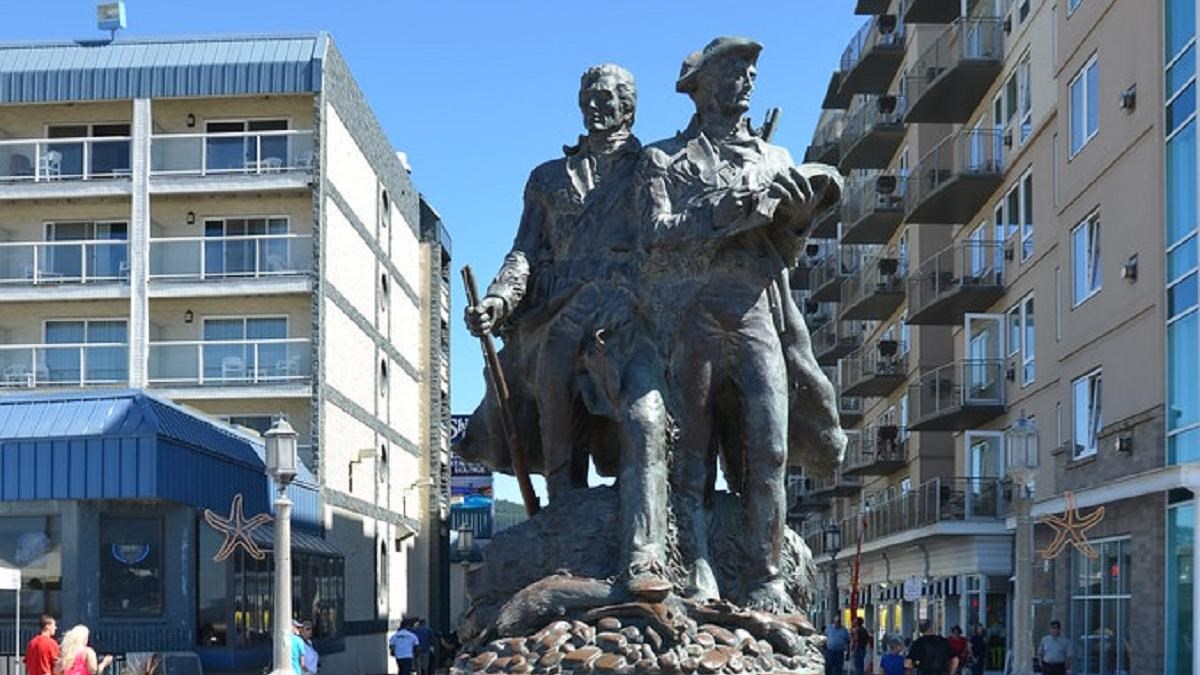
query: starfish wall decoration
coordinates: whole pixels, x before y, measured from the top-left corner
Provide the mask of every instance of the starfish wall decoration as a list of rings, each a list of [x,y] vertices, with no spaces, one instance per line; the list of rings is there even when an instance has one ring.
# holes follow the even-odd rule
[[[262,560],[267,556],[251,538],[251,532],[274,519],[268,514],[258,514],[246,520],[243,511],[243,495],[239,493],[233,497],[229,517],[223,517],[205,508],[204,517],[209,525],[226,537],[220,549],[213,558],[214,562],[223,562],[240,546],[252,557],[257,560]]]
[[[1089,543],[1086,532],[1096,526],[1104,518],[1105,506],[1099,506],[1085,517],[1080,515],[1073,492],[1068,491],[1064,493],[1065,509],[1062,516],[1048,515],[1038,520],[1039,523],[1048,525],[1055,530],[1055,536],[1051,543],[1040,552],[1043,559],[1050,560],[1058,557],[1068,544],[1090,559],[1097,558],[1099,554]]]

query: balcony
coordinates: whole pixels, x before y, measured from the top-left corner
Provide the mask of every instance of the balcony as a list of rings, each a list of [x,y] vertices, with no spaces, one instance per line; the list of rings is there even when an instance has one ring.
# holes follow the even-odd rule
[[[905,211],[904,197],[906,184],[894,175],[866,176],[848,183],[842,203],[842,244],[882,244],[887,242],[903,220]]]
[[[998,17],[984,16],[957,20],[943,31],[908,70],[905,76],[908,96],[908,109],[904,116],[907,123],[966,123],[979,106],[1002,70],[1004,37],[1002,22]]]
[[[980,359],[952,362],[921,375],[909,387],[911,431],[958,431],[980,427],[1003,413],[1006,406],[1004,361],[999,359]]]
[[[0,199],[48,199],[78,196],[123,196],[131,193],[131,171],[130,136],[97,136],[91,137],[13,139],[0,139]]]
[[[840,110],[824,112],[814,134],[812,142],[806,150],[804,158],[804,162],[815,162],[833,165],[837,165],[840,157],[840,139],[843,131],[844,121],[844,112]]]
[[[805,291],[810,289],[810,278],[813,261],[806,256],[801,255],[796,265],[789,270],[789,282],[790,288],[794,291]],[[449,307],[447,303],[444,307]]]
[[[860,334],[855,331],[857,327],[840,321],[830,321],[812,332],[811,338],[814,357],[819,365],[828,366],[835,365],[837,361],[851,352],[859,346]]]
[[[856,426],[863,418],[863,401],[861,397],[841,395],[839,399],[838,409],[841,426],[844,428],[851,428]]]
[[[128,347],[126,343],[101,343],[0,345],[0,388],[76,387],[111,385],[122,385],[128,382]]]
[[[851,439],[847,446],[846,453],[843,463],[843,472],[847,475],[872,476],[885,476],[907,466],[907,439],[901,429],[895,426],[877,426],[866,429],[860,434]]]
[[[921,484],[911,491],[871,506],[864,513],[852,514],[839,523],[843,533],[858,533],[862,527],[863,542],[871,542],[893,535],[947,522],[962,523],[976,523],[989,528],[1001,527],[1004,514],[1001,480],[989,478],[944,478],[938,477]]]
[[[832,478],[811,479],[811,494],[814,498],[824,499],[855,496],[862,488],[862,478],[855,476],[847,476],[840,467]]]
[[[167,388],[206,387],[220,388],[239,387],[285,387],[289,385],[307,385],[312,378],[311,346],[309,338],[287,338],[281,339],[187,341],[153,342],[149,344],[148,382],[151,386]]]
[[[123,240],[74,240],[70,241],[0,242],[0,286],[15,285],[49,285],[114,283],[127,282],[129,273],[128,244]]]
[[[1004,295],[1003,260],[1003,242],[993,241],[965,240],[948,247],[922,263],[915,274],[910,274],[908,280],[908,323],[915,325],[957,325],[962,323],[966,313],[985,312]]]
[[[838,224],[840,220],[840,210],[839,206],[835,204],[820,211],[813,215],[807,235],[808,239],[835,239],[838,235]]]
[[[797,301],[802,310],[803,317],[806,325],[811,333],[830,322],[835,312],[830,305],[812,300],[811,298],[801,297]]]
[[[822,102],[822,108],[826,110],[844,110],[849,106],[851,98],[851,94],[843,92],[841,85],[843,75],[841,71],[834,71],[831,75],[824,98]]]
[[[878,340],[857,350],[841,361],[841,371],[842,393],[846,395],[870,397],[886,397],[907,381],[908,364],[907,359],[907,347],[895,340]]]
[[[151,137],[150,173],[153,179],[152,191],[156,193],[188,192],[196,189],[195,178],[208,179],[208,184],[225,188],[250,190],[277,187],[302,187],[307,185],[315,160],[312,130],[284,130],[245,132],[178,134],[159,134]]]
[[[886,169],[903,142],[905,133],[904,114],[904,98],[891,95],[867,97],[848,117],[841,134],[840,161],[839,166],[843,172],[853,169]]]
[[[209,237],[156,238],[150,240],[150,279],[164,283],[222,281],[285,280],[289,277],[307,277],[312,271],[312,239],[310,235],[284,234]],[[302,289],[308,289],[307,282],[301,284]]]
[[[817,499],[812,497],[808,479],[801,472],[790,469],[787,477],[785,486],[789,517],[796,520],[802,519],[805,514],[823,511],[829,504],[828,499]]]
[[[868,320],[882,320],[891,316],[905,300],[904,276],[905,272],[903,261],[896,257],[894,251],[886,251],[880,256],[864,261],[862,268],[858,273],[848,278],[841,288],[841,320],[863,319]]]
[[[947,136],[922,158],[907,179],[907,222],[925,224],[960,224],[971,221],[991,196],[1003,184],[1004,152],[1002,134],[990,129],[962,130]]]
[[[853,257],[848,255],[839,246],[838,249],[828,253],[814,265],[810,273],[810,293],[809,300],[816,302],[839,302],[841,295],[840,291],[844,282],[856,272],[857,268]]]
[[[868,19],[851,40],[841,56],[840,70],[843,74],[840,86],[843,94],[885,94],[904,60],[905,46],[905,29],[895,15],[884,14]]]
[[[946,24],[952,22],[960,16],[960,3],[956,0],[908,0],[906,4],[903,19],[905,23],[914,24]]]
[[[858,15],[876,15],[886,12],[890,4],[890,0],[856,0],[854,13]]]

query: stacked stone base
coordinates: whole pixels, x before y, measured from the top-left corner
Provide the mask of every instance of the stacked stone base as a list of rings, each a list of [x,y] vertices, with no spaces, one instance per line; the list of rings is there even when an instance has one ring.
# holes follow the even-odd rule
[[[796,655],[779,654],[766,640],[755,639],[748,631],[739,628],[731,630],[717,625],[702,625],[673,638],[662,635],[651,626],[623,623],[615,617],[604,617],[593,625],[582,621],[555,621],[533,635],[494,640],[475,651],[458,654],[451,675],[474,675],[503,673],[556,675],[570,673],[605,675],[679,675],[733,673],[791,673],[817,675],[825,670],[821,647],[824,638],[813,636],[797,638],[803,646]]]

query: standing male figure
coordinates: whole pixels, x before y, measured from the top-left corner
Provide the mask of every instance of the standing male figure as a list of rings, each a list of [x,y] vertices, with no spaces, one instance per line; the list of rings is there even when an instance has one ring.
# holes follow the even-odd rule
[[[853,621],[852,644],[852,657],[855,671],[855,675],[864,675],[866,661],[872,640],[870,632],[865,629],[864,622],[861,617],[855,617]]]
[[[54,640],[57,630],[56,618],[44,613],[39,620],[39,633],[31,639],[25,648],[24,661],[27,675],[51,675],[55,664],[60,656],[60,649],[58,643]]]
[[[958,658],[953,655],[947,639],[937,634],[932,621],[924,620],[919,623],[920,636],[913,643],[909,650],[906,665],[916,675],[949,675],[957,670]]]
[[[826,639],[825,652],[826,671],[827,675],[843,675],[846,652],[850,642],[850,634],[842,624],[840,617],[835,616],[833,623],[825,629],[825,635]]]
[[[1070,669],[1071,651],[1071,644],[1069,639],[1061,634],[1061,623],[1054,619],[1050,624],[1050,633],[1042,637],[1037,652],[1037,657],[1041,665],[1042,671],[1045,675],[1064,675]]]
[[[413,620],[413,627],[412,632],[418,637],[418,644],[416,658],[416,670],[419,675],[431,675],[432,654],[435,648],[435,635],[425,619],[418,617]]]
[[[670,350],[671,408],[680,429],[672,461],[672,486],[677,497],[689,596],[702,601],[720,595],[709,557],[708,529],[719,452],[730,488],[740,494],[746,511],[751,545],[747,553],[749,587],[745,604],[769,611],[791,610],[778,565],[786,527],[784,476],[790,453],[797,453],[812,473],[832,472],[844,452],[845,438],[838,421],[835,393],[813,357],[807,329],[789,290],[788,270],[796,262],[811,213],[840,198],[840,176],[826,165],[795,166],[786,150],[768,143],[752,130],[746,118],[761,45],[749,39],[721,37],[686,59],[675,88],[691,97],[696,111],[686,131],[645,149],[637,178],[645,221],[652,231],[647,276],[659,338]]]
[[[633,593],[664,593],[671,588],[662,576],[667,523],[666,484],[667,415],[661,392],[663,372],[636,294],[640,262],[640,224],[629,187],[642,145],[631,132],[636,110],[636,87],[632,74],[618,66],[607,64],[587,69],[581,80],[579,103],[587,134],[561,158],[542,164],[532,172],[526,187],[524,210],[512,250],[478,306],[466,308],[467,327],[478,337],[499,329],[506,341],[502,356],[510,382],[518,429],[541,429],[538,437],[525,436],[531,469],[544,472],[551,501],[586,485],[589,451],[601,476],[619,476],[621,553],[619,574]],[[458,453],[504,471],[510,466],[492,391],[469,423]]]
[[[396,631],[389,640],[389,646],[391,653],[397,664],[399,675],[412,675],[416,648],[419,643],[417,636],[409,630],[410,623],[409,619],[404,619]]]

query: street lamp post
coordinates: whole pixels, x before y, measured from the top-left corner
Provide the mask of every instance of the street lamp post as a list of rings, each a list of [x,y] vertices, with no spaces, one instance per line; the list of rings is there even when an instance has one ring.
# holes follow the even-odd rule
[[[273,675],[293,674],[291,653],[292,585],[290,519],[292,503],[285,490],[297,473],[297,433],[282,415],[265,434],[267,474],[276,481],[277,493],[275,501],[274,544],[275,565],[273,631]]]
[[[1014,675],[1024,675],[1032,672],[1034,654],[1032,616],[1032,569],[1034,553],[1033,526],[1031,511],[1035,480],[1035,471],[1038,464],[1038,433],[1034,421],[1023,413],[1006,432],[1008,475],[1011,481],[1012,501],[1015,518],[1014,545],[1014,604],[1011,648],[1013,652]]]
[[[827,625],[832,625],[839,609],[839,594],[837,576],[837,568],[836,557],[841,548],[841,531],[836,522],[831,521],[824,531],[824,549],[830,556],[830,582],[827,607]]]

